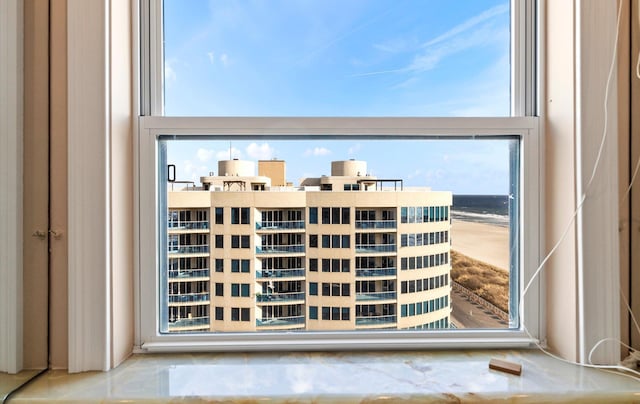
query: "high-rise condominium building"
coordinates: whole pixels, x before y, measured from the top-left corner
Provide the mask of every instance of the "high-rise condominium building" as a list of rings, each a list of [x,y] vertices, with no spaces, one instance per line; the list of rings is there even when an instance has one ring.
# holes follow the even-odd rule
[[[450,312],[450,209],[452,198],[451,192],[435,192],[425,188],[404,188],[402,179],[383,179],[368,175],[366,161],[332,161],[331,176],[302,179],[298,187],[288,186],[284,180],[285,161],[260,162],[257,177],[253,161],[229,160],[218,162],[218,174],[200,178],[203,186],[168,192],[168,232],[166,318],[168,332],[215,331],[410,329],[448,328]]]

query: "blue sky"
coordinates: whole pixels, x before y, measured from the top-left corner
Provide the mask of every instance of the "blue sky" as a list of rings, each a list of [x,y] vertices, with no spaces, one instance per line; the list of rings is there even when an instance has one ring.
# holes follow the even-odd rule
[[[462,0],[454,2],[447,0],[165,0],[165,114],[173,116],[509,116],[509,0]],[[235,157],[252,159],[277,157],[287,161],[289,180],[296,182],[302,176],[328,174],[331,160],[352,158],[368,160],[372,173],[381,177],[401,177],[418,185],[470,194],[505,194],[508,188],[508,141],[492,141],[382,142],[321,141],[285,143],[269,141],[234,143]],[[217,169],[216,158],[230,155],[228,143],[171,142],[168,159],[175,164],[182,179],[193,179]]]

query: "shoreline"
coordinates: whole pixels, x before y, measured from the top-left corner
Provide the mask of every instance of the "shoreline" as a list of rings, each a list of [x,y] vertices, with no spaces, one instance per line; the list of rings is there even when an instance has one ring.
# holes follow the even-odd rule
[[[469,257],[493,266],[497,268],[508,272],[510,266],[509,247],[509,228],[502,226],[476,222],[474,221],[466,221],[454,218],[451,225],[451,249]]]

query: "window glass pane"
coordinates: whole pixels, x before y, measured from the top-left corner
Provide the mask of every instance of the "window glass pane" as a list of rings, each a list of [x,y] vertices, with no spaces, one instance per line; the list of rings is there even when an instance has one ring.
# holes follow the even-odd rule
[[[445,0],[422,1],[364,0],[342,1],[338,0],[304,1],[271,0],[267,2],[190,0],[164,0],[164,107],[166,115],[177,116],[506,116],[510,114],[510,0],[479,0],[460,2]]]
[[[511,254],[517,254],[517,244],[511,249],[513,223],[517,221],[519,194],[517,185],[520,137],[501,135],[494,138],[424,139],[334,139],[231,139],[234,159],[214,159],[229,149],[229,137],[204,136],[195,141],[161,137],[158,160],[175,165],[176,182],[158,188],[166,210],[160,217],[169,218],[158,236],[166,245],[160,270],[162,311],[168,313],[164,332],[221,332],[225,330],[260,331],[419,329],[426,324],[464,328],[509,328],[508,309],[513,302],[509,289],[514,271]],[[272,162],[276,152],[281,172],[298,180],[286,180],[290,185],[271,186],[279,176],[278,172],[260,172],[260,162]],[[502,310],[502,314],[488,314],[463,306],[480,298]],[[344,194],[342,181],[367,183],[368,189]],[[180,325],[194,323],[194,313],[216,312],[227,313],[223,320],[199,315],[196,326]],[[314,210],[317,205],[322,223],[311,226],[303,215]],[[228,225],[216,225],[223,207],[232,205]],[[312,306],[324,305],[311,327],[306,316]],[[357,152],[360,159],[334,160],[336,154]],[[244,218],[250,218],[251,213],[261,221],[253,226],[242,225]],[[350,322],[323,326],[323,321],[344,319],[346,314]],[[216,175],[232,168],[244,167],[237,175]],[[244,313],[255,313],[255,322],[247,321]],[[331,192],[320,185],[335,182]],[[242,321],[230,328],[223,321]],[[354,274],[348,277],[352,256]],[[222,272],[224,264],[230,266],[228,275]],[[427,322],[423,316],[427,311],[431,314]],[[258,271],[250,271],[251,261]],[[194,163],[203,164],[201,172]],[[320,243],[324,248],[311,248]],[[255,188],[261,182],[266,186]]]

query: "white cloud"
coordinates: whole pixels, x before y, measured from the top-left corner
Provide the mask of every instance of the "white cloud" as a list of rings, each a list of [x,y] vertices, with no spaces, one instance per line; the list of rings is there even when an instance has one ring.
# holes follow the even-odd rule
[[[243,153],[238,149],[234,147],[231,147],[231,154],[228,149],[226,150],[218,151],[215,155],[217,160],[227,160],[236,158],[241,159],[243,158]]]
[[[503,40],[504,36],[509,34],[509,27],[497,26],[492,19],[497,16],[509,11],[509,5],[499,5],[483,12],[455,26],[439,36],[425,42],[420,46],[422,50],[415,53],[412,61],[409,65],[395,69],[391,69],[362,73],[353,77],[361,77],[394,73],[421,73],[435,68],[444,58],[464,51],[470,48],[483,46]],[[385,44],[373,45],[379,49],[388,52],[397,52],[402,51],[406,44],[399,40],[395,40]]]
[[[269,143],[264,143],[260,145],[256,143],[250,143],[246,148],[246,152],[249,157],[258,160],[268,160],[272,158],[275,154],[275,149],[268,144]]]
[[[209,161],[215,154],[215,150],[209,149],[199,148],[196,153],[199,160],[203,162]]]
[[[454,27],[448,31],[431,40],[424,44],[425,48],[444,41],[450,38],[467,31],[481,23],[501,14],[509,12],[509,4],[502,4],[489,9],[473,17]]]
[[[208,52],[207,55],[209,59],[211,64],[214,64],[215,62],[215,53],[213,52]]]
[[[323,156],[331,154],[330,150],[323,147],[316,147],[312,149],[308,149],[304,152],[304,156]]]
[[[229,62],[229,56],[225,53],[224,53],[220,55],[220,60],[224,66],[228,66]]]

